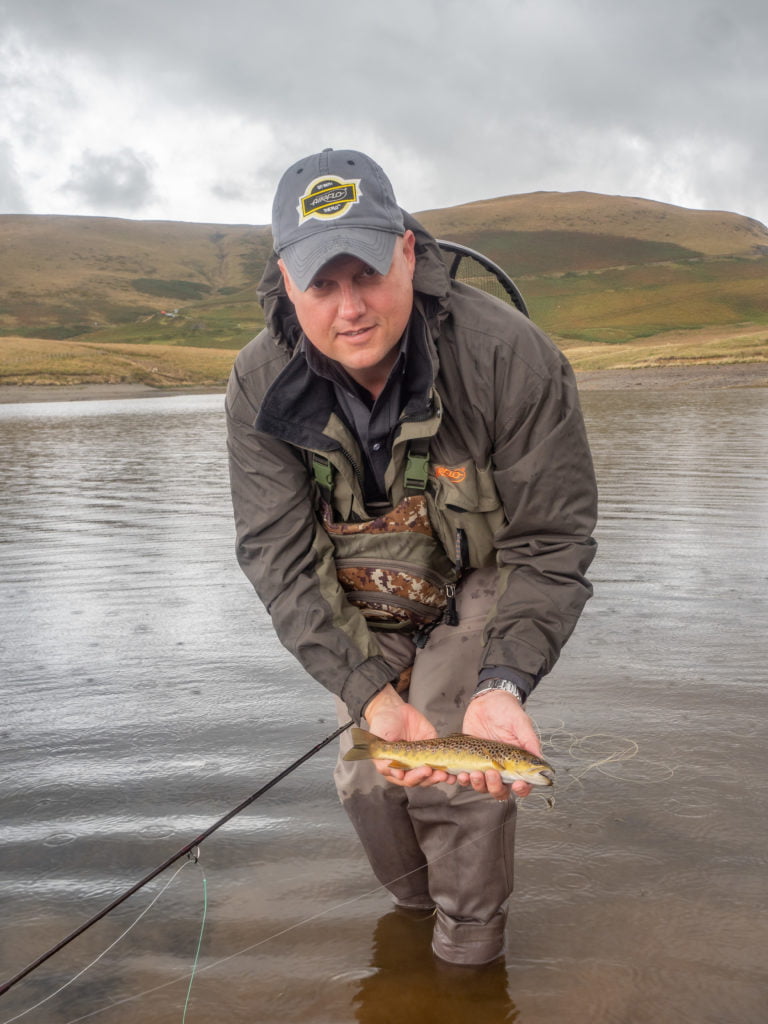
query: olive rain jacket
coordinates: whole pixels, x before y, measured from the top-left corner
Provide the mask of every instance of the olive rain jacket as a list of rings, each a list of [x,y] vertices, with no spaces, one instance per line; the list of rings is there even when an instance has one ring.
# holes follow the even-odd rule
[[[414,315],[422,325],[424,356],[414,380],[410,378],[385,480],[393,506],[401,500],[408,441],[416,437],[431,437],[427,502],[434,529],[452,558],[457,527],[466,532],[470,568],[498,566],[498,598],[486,625],[482,668],[508,665],[538,680],[551,669],[592,591],[584,575],[595,552],[596,485],[573,373],[564,356],[546,336],[520,312],[478,290],[450,280],[435,240],[407,214],[406,225],[417,237]],[[333,503],[338,519],[370,519],[363,503],[359,468],[363,464],[357,442],[336,409],[333,385],[310,371],[299,342],[302,336],[273,255],[259,286],[267,327],[238,354],[230,379],[226,402],[231,483],[237,535],[237,558],[271,617],[279,638],[311,675],[344,701],[357,720],[368,700],[399,673],[388,664],[361,611],[349,602],[337,579],[332,541],[320,522],[318,488],[311,469],[313,451],[333,466]]]

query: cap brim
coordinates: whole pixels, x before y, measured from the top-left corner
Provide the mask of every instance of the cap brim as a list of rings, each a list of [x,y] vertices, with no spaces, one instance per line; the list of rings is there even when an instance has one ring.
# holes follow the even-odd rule
[[[336,257],[343,254],[359,258],[381,274],[387,274],[391,265],[396,241],[399,235],[391,232],[368,228],[348,228],[326,229],[283,248],[279,255],[284,262],[292,280],[301,291],[305,291],[322,267]]]

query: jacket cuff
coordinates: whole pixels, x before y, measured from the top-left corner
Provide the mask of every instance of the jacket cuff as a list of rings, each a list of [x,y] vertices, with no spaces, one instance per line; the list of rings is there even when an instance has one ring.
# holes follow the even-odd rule
[[[478,676],[478,685],[491,678],[502,678],[515,683],[524,694],[526,699],[532,691],[535,685],[536,681],[533,675],[511,667],[503,665],[496,665],[492,666],[485,666],[480,672]]]
[[[361,664],[348,676],[339,693],[340,698],[345,704],[354,722],[359,726],[365,707],[372,698],[382,690],[384,686],[393,681],[392,668],[382,657],[374,657]]]

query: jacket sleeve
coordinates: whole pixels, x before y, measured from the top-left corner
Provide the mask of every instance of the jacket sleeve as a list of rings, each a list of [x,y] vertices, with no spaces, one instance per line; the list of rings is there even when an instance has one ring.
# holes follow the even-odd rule
[[[483,666],[510,666],[533,676],[534,684],[553,667],[593,590],[585,575],[597,548],[592,537],[597,515],[597,491],[592,461],[573,373],[564,355],[532,325],[525,325],[529,348],[507,348],[498,360],[494,375],[495,421],[490,426],[494,444],[492,455],[495,482],[504,508],[506,522],[494,538],[500,572],[497,606],[486,628]]]
[[[289,445],[256,431],[253,425],[260,397],[259,372],[250,376],[236,364],[229,381],[226,404],[230,476],[236,531],[237,560],[267,609],[279,639],[313,677],[345,702],[352,717],[359,721],[363,707],[397,672],[386,662],[361,613],[347,602],[337,580],[330,541],[315,516],[314,487],[300,453]]]

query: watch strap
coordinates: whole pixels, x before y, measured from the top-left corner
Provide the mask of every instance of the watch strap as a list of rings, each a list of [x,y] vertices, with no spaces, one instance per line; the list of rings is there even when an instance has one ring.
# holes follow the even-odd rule
[[[488,678],[481,681],[475,691],[472,699],[488,692],[499,691],[507,692],[513,694],[519,701],[521,705],[525,703],[526,696],[525,692],[513,681],[498,677],[500,678]]]

